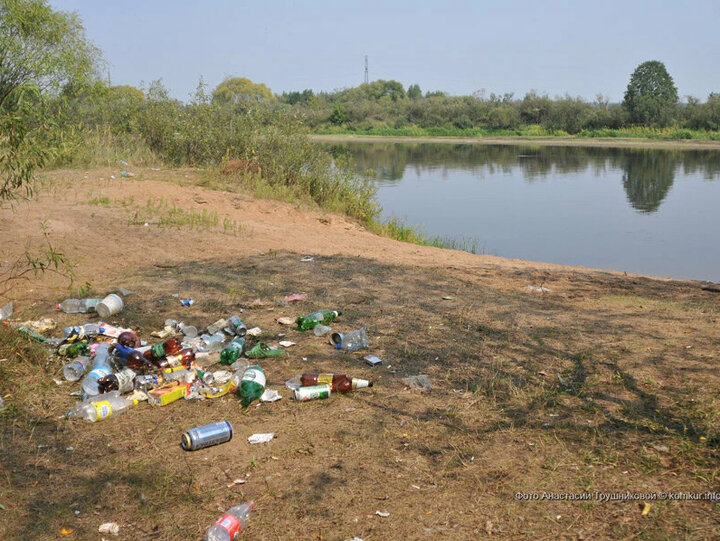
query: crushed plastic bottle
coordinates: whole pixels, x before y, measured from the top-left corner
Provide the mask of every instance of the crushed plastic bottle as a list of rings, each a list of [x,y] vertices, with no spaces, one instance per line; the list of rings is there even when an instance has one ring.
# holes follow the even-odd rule
[[[367,348],[369,345],[369,340],[365,328],[361,328],[357,330],[347,333],[333,333],[330,340],[336,349],[342,349],[350,351],[354,351],[363,348]]]
[[[254,508],[254,502],[250,501],[231,508],[212,526],[208,529],[204,537],[204,541],[235,541],[242,531],[246,529],[250,513]]]
[[[66,342],[74,342],[88,338],[97,336],[100,332],[100,327],[96,324],[89,323],[81,326],[71,326],[63,328],[63,340]]]
[[[58,304],[57,307],[65,313],[86,313],[95,311],[96,307],[102,299],[96,298],[77,299],[73,298],[71,299],[67,299]]]
[[[221,351],[224,347],[225,335],[221,332],[217,332],[211,335],[207,334],[201,335],[205,348],[209,351]]]
[[[338,316],[342,315],[342,311],[336,310],[323,309],[303,316],[298,316],[296,323],[299,330],[309,330],[320,324],[326,325],[334,320]]]
[[[331,327],[325,325],[319,324],[314,327],[313,330],[315,336],[323,336],[332,331]]]

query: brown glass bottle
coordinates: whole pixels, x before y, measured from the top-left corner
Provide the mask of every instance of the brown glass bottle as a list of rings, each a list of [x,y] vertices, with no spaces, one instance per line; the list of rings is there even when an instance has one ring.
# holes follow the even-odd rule
[[[320,373],[305,373],[301,375],[301,386],[310,386],[326,384],[331,386],[333,392],[344,392],[360,388],[369,387],[373,387],[373,382],[358,378],[354,378],[344,374]]]
[[[195,354],[192,348],[184,348],[176,353],[165,356],[153,364],[162,369],[171,368],[181,366],[189,367],[191,363],[195,360]]]
[[[122,332],[118,337],[117,342],[121,345],[134,349],[140,347],[141,343],[140,339],[135,332],[131,331]]]
[[[136,371],[140,371],[149,365],[148,360],[144,357],[142,353],[136,350],[132,350],[125,358],[124,365]]]

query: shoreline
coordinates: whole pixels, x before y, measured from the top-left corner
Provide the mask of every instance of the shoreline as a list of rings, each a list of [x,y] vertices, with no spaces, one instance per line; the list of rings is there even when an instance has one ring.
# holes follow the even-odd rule
[[[583,138],[559,136],[555,137],[498,136],[484,137],[400,136],[346,135],[324,135],[314,134],[309,136],[313,142],[324,143],[428,143],[449,144],[492,145],[537,146],[562,146],[585,147],[620,148],[641,148],[667,150],[720,150],[720,141],[680,140],[665,140],[625,138]]]

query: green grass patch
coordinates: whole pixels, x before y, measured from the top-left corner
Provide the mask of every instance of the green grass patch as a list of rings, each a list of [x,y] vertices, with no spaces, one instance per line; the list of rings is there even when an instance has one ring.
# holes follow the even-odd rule
[[[137,225],[152,224],[164,228],[185,228],[198,231],[207,231],[211,230],[220,231],[226,234],[237,235],[243,230],[241,224],[226,217],[221,220],[217,211],[204,209],[200,211],[185,210],[164,200],[158,200],[148,199],[145,206],[133,209],[129,213],[129,225]]]

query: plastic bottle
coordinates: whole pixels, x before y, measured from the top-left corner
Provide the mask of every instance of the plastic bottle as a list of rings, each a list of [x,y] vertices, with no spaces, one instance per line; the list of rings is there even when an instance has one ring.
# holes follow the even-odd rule
[[[331,386],[333,392],[344,392],[361,388],[372,387],[374,383],[365,379],[356,378],[343,374],[321,373],[303,373],[300,378],[302,386],[311,386],[327,384]]]
[[[369,345],[369,340],[365,329],[361,327],[361,329],[347,333],[333,333],[330,340],[336,349],[342,349],[350,351],[354,351],[363,348],[367,348]]]
[[[220,364],[227,365],[232,365],[242,354],[245,348],[245,338],[238,336],[231,341],[220,353]]]
[[[63,375],[66,380],[72,382],[80,380],[91,365],[91,361],[89,357],[85,356],[80,356],[63,367]]]
[[[300,330],[308,330],[314,328],[316,325],[321,324],[326,325],[333,321],[338,316],[342,315],[342,311],[336,310],[323,309],[303,316],[299,316],[296,320],[296,324]]]
[[[316,337],[317,336],[323,336],[325,335],[332,330],[331,327],[325,325],[319,324],[312,329]]]
[[[220,331],[224,328],[228,326],[228,321],[224,319],[220,319],[215,322],[207,327],[207,333],[210,335],[214,335]]]
[[[99,381],[102,378],[111,374],[112,370],[109,364],[109,355],[108,350],[109,344],[105,343],[100,343],[97,348],[93,360],[93,368],[84,378],[81,385],[84,392],[89,396],[95,396],[100,394]]]
[[[192,348],[184,348],[176,353],[165,356],[154,363],[156,366],[164,370],[183,366],[188,368],[195,359],[195,354]]]
[[[168,355],[173,355],[179,352],[182,348],[182,340],[178,337],[174,337],[161,344],[157,344],[144,352],[143,355],[149,361],[158,366],[162,359]]]
[[[42,342],[46,342],[46,338],[34,330],[24,325],[17,328],[18,331],[23,333],[29,337]]]
[[[106,419],[120,414],[130,409],[132,406],[137,404],[137,400],[131,400],[121,397],[117,391],[112,392],[99,395],[75,406],[68,414],[68,418],[73,418],[78,417],[90,422],[94,422]]]
[[[250,501],[245,503],[231,508],[212,526],[208,529],[204,537],[204,541],[234,541],[241,532],[246,529],[250,513],[254,508],[254,502]]]
[[[95,311],[96,306],[103,299],[93,298],[77,299],[73,298],[71,299],[67,299],[58,304],[57,308],[61,310],[65,313],[86,313]]]
[[[252,365],[245,370],[242,377],[238,391],[242,406],[247,407],[253,401],[261,396],[265,388],[266,382],[266,377],[262,368],[257,365]]]

